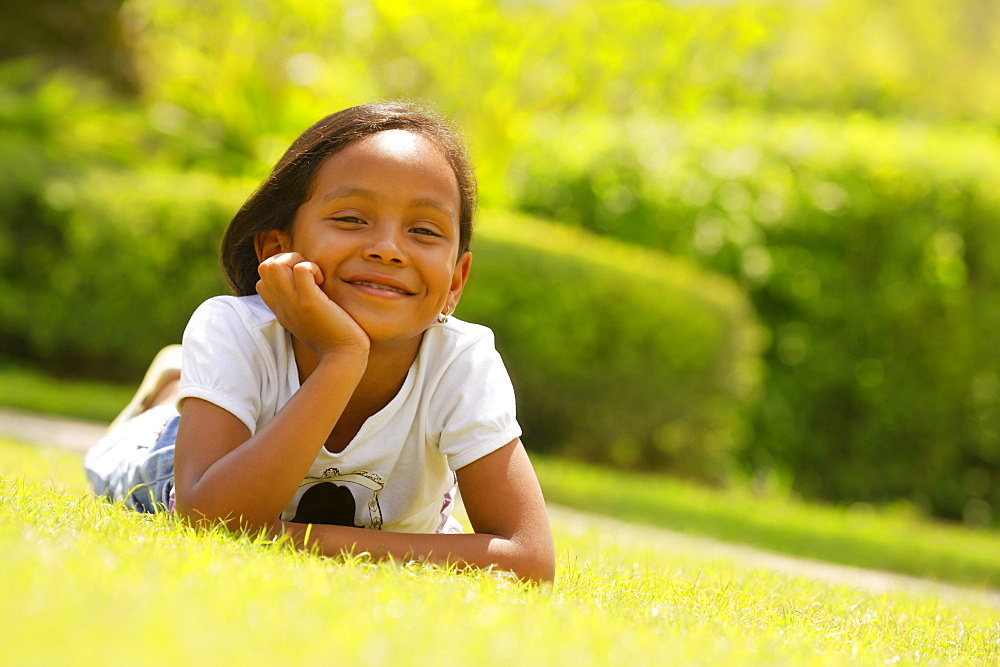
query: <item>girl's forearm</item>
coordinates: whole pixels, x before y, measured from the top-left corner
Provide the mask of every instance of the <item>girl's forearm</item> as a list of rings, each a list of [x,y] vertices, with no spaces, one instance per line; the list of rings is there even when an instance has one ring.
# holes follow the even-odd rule
[[[231,528],[256,530],[268,527],[282,511],[300,484],[343,412],[366,368],[368,356],[359,354],[327,355],[293,396],[266,426],[213,463],[186,489],[177,488],[178,511],[192,519],[224,520]]]
[[[512,573],[523,580],[537,582],[552,581],[554,577],[554,563],[549,544],[537,544],[527,536],[514,535],[509,538],[490,534],[409,534],[332,525],[302,524],[278,521],[272,525],[271,532],[273,536],[288,535],[298,548],[305,550],[317,548],[326,556],[367,553],[376,559],[409,560],[413,559],[447,565],[481,568],[493,567]]]

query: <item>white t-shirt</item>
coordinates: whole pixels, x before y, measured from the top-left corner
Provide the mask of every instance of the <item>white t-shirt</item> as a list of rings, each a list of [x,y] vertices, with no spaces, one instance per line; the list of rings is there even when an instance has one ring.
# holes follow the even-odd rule
[[[380,411],[368,419],[343,451],[335,454],[321,448],[305,479],[280,516],[287,521],[349,525],[402,532],[440,532],[450,514],[450,494],[455,482],[454,471],[507,444],[522,433],[516,419],[513,387],[488,328],[452,318],[446,324],[435,324],[424,334],[420,349],[398,394]],[[177,405],[190,396],[200,398],[222,407],[242,421],[253,435],[267,423],[300,387],[290,336],[259,296],[220,296],[208,300],[193,313],[183,337],[182,382]]]

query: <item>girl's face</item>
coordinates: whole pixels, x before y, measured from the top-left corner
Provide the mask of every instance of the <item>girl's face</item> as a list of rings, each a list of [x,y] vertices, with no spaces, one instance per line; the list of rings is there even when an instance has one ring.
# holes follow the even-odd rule
[[[458,256],[460,199],[458,183],[449,162],[438,147],[420,134],[394,129],[360,139],[327,158],[317,172],[308,199],[299,207],[289,235],[282,235],[282,252],[297,252],[320,267],[323,275],[322,290],[358,322],[373,341],[402,341],[418,336],[431,326],[442,311],[452,312],[457,304],[468,275],[472,255]]]

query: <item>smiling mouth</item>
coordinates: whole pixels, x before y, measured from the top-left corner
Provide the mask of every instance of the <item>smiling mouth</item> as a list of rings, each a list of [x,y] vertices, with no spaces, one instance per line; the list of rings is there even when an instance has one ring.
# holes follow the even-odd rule
[[[412,297],[413,293],[397,287],[379,283],[368,281],[348,281],[349,284],[366,287],[378,290],[401,294]]]

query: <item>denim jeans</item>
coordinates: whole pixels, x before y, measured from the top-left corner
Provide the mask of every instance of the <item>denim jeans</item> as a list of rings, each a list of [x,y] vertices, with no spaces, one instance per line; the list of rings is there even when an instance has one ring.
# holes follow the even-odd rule
[[[176,435],[180,417],[172,405],[163,405],[146,411],[121,424],[103,438],[85,454],[84,466],[94,493],[114,501],[123,500],[127,506],[137,511],[150,513],[172,509],[171,497],[174,484],[173,464]]]

